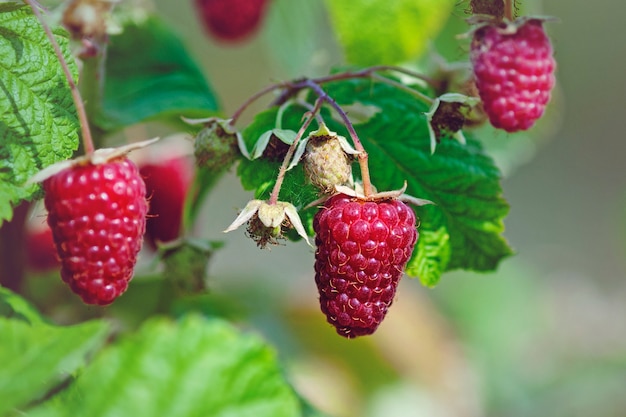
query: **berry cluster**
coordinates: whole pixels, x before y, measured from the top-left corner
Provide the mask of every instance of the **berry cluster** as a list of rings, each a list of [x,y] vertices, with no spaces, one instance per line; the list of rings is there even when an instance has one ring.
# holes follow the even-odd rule
[[[347,113],[323,90],[322,83],[370,76],[373,82],[385,79],[375,71],[394,71],[429,82],[440,95],[432,98],[417,90],[415,96],[432,106],[426,115],[431,134],[431,151],[444,136],[452,136],[465,143],[462,129],[468,125],[479,94],[483,109],[493,126],[512,133],[530,128],[543,114],[555,83],[552,46],[540,18],[511,19],[512,2],[472,0],[469,8],[478,15],[470,52],[473,76],[477,93],[471,97],[455,92],[448,80],[435,80],[400,68],[383,66],[320,78],[296,80],[265,89],[250,99],[228,120],[213,118],[186,121],[204,125],[195,138],[194,153],[197,166],[214,180],[243,156],[251,160],[262,157],[271,162],[282,161],[268,200],[252,199],[225,232],[247,224],[247,234],[261,247],[278,242],[290,228],[308,242],[308,235],[293,202],[277,200],[287,172],[302,161],[305,178],[319,190],[320,199],[308,205],[322,205],[312,219],[316,245],[314,270],[321,310],[340,336],[353,338],[374,333],[393,304],[398,284],[419,238],[416,215],[406,202],[419,205],[432,203],[402,194],[407,189],[377,193],[372,183],[367,160],[368,156]],[[138,167],[126,157],[127,150],[94,151],[86,120],[81,119],[86,156],[70,161],[42,176],[48,222],[61,266],[61,278],[88,304],[108,305],[127,290],[144,237],[152,249],[177,239],[165,248],[165,259],[179,259],[166,266],[167,274],[177,279],[181,270],[188,270],[187,260],[192,259],[197,280],[189,289],[201,288],[205,257],[211,251],[178,238],[183,234],[182,218],[193,175],[186,158],[172,158]],[[270,0],[193,0],[209,33],[221,41],[236,42],[248,38],[259,28]],[[250,153],[242,136],[233,125],[246,107],[265,93],[283,89],[276,104],[299,104],[307,109],[298,132],[282,128],[277,117],[276,128],[263,132]],[[106,38],[105,16],[111,5],[96,9],[94,0],[72,0],[64,16],[64,24],[77,38],[94,37],[103,42]],[[323,105],[341,120],[352,141],[329,130],[324,123]],[[299,91],[308,90],[317,97],[313,105]],[[312,120],[317,120],[320,128],[304,137]],[[351,165],[358,160],[360,180],[355,181]],[[387,83],[405,90],[413,88],[388,78]],[[86,18],[94,14],[99,18],[92,22]]]

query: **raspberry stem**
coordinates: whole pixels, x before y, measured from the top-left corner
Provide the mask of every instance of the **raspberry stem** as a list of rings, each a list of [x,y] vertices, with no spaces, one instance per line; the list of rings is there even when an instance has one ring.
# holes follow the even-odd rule
[[[433,100],[429,97],[417,91],[398,82],[388,79],[377,74],[379,72],[391,71],[403,74],[424,81],[436,90],[442,89],[442,82],[413,71],[397,66],[380,65],[370,67],[356,71],[348,71],[327,76],[311,79],[305,78],[287,82],[281,82],[267,86],[250,97],[234,112],[230,120],[230,124],[234,126],[245,110],[253,103],[262,97],[276,90],[286,89],[274,102],[274,104],[282,104],[301,90],[307,88],[311,88],[311,82],[319,86],[327,83],[350,79],[367,78],[371,78],[377,81],[386,83],[393,86],[409,92],[427,104],[431,105]]]
[[[65,76],[68,82],[79,120],[82,135],[82,139],[86,154],[90,154],[94,152],[94,147],[87,116],[84,104],[76,84],[58,43],[50,27],[43,17],[37,5],[38,3],[33,0],[23,0],[32,10],[42,26],[46,35],[50,42],[59,61]]]
[[[373,193],[369,171],[368,160],[368,155],[361,142],[352,124],[344,110],[337,104],[335,100],[324,91],[319,84],[312,80],[308,80],[306,85],[318,95],[318,100],[326,101],[329,105],[335,109],[342,119],[347,130],[353,142],[355,149],[359,151],[358,160],[361,172],[361,177],[363,184],[363,191],[365,196],[367,197]]]
[[[514,20],[514,0],[504,0],[504,16],[507,20],[512,21]]]
[[[234,113],[231,118],[230,125],[234,126],[239,118],[248,107],[254,102],[265,95],[273,91],[284,87],[284,83],[278,83],[266,87],[247,99]]]
[[[269,199],[268,204],[272,205],[277,203],[280,190],[290,163],[291,159],[297,148],[297,144],[314,118],[319,111],[324,100],[320,97],[316,102],[312,110],[306,113],[306,119],[300,128],[296,135],[293,142],[290,146],[281,165],[276,181]]]
[[[420,100],[429,106],[431,106],[434,102],[434,100],[426,95],[401,83],[382,76],[378,74],[372,74],[371,78],[382,83],[384,83],[399,89],[413,95]]]

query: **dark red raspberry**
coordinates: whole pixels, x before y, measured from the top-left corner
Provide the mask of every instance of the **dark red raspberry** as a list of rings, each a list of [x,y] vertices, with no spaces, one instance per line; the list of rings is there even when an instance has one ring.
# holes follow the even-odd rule
[[[196,6],[201,16],[201,18],[208,32],[216,38],[222,41],[229,42],[238,42],[247,38],[257,31],[265,14],[269,0],[195,0]]]
[[[327,321],[336,327],[337,333],[348,338],[352,338],[373,333],[381,323],[393,301],[399,280],[410,257],[418,237],[415,214],[406,204],[396,199],[387,199],[379,201],[366,201],[343,194],[337,194],[329,199],[315,216],[313,226],[316,233],[316,282],[319,292],[321,309],[327,317]]]
[[[146,191],[150,207],[146,225],[146,241],[153,249],[157,247],[157,242],[169,242],[179,237],[181,232],[181,225],[185,201],[193,176],[193,169],[188,157],[177,157],[157,163],[147,163],[140,166],[140,173],[146,183]]]
[[[122,157],[100,164],[82,163],[63,170],[44,181],[45,205],[48,212],[48,223],[52,230],[57,251],[62,263],[61,278],[88,304],[108,305],[126,290],[132,275],[145,230],[147,208],[145,185],[135,164],[126,158]]]
[[[554,71],[556,66],[550,41],[544,30],[541,19],[529,19],[504,27],[493,25],[486,25],[475,31],[471,48],[471,59],[477,87],[486,112],[493,126],[511,132],[529,129],[541,117],[550,98],[551,91],[555,83]]]

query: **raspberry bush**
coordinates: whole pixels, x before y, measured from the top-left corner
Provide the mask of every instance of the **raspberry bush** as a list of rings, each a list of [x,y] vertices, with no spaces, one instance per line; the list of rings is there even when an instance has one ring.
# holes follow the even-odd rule
[[[293,44],[293,57],[306,50],[318,28],[305,17],[329,15],[326,23],[335,30],[335,63],[322,71],[312,70],[252,91],[229,113],[220,102],[230,93],[219,90],[161,11],[140,1],[68,0],[60,4],[27,0],[0,4],[2,65],[0,101],[5,109],[0,124],[0,198],[1,248],[11,250],[9,241],[26,242],[25,212],[43,201],[59,264],[47,259],[45,268],[21,268],[19,255],[0,267],[0,346],[0,362],[13,364],[0,372],[0,415],[202,415],[323,416],[283,373],[275,352],[281,349],[279,327],[264,328],[259,319],[275,306],[260,296],[238,302],[207,275],[212,260],[228,249],[227,237],[206,232],[215,220],[206,210],[206,201],[219,202],[221,178],[237,178],[249,198],[220,230],[246,235],[255,245],[280,253],[284,244],[302,248],[311,264],[291,275],[306,275],[319,291],[298,295],[315,305],[317,330],[330,343],[376,338],[396,300],[403,296],[397,285],[405,274],[432,289],[449,270],[494,271],[513,251],[503,235],[508,206],[503,197],[500,169],[482,142],[482,136],[528,129],[542,116],[555,81],[553,52],[541,19],[513,17],[515,1],[455,5],[455,1],[401,0],[391,6],[383,0],[345,6],[335,1],[301,3],[276,0],[189,0],[184,6],[197,15],[198,44],[237,49],[265,35],[283,45]],[[432,40],[444,38],[471,51],[458,66],[426,52]],[[443,29],[463,25],[473,39],[460,41]],[[307,10],[296,29],[291,18],[296,7]],[[355,24],[364,21],[379,30],[354,31]],[[42,239],[37,250],[51,249],[51,241]],[[274,296],[289,298],[285,291],[271,289]],[[171,145],[160,149],[152,135]],[[250,288],[266,286],[260,277]],[[506,135],[501,141],[527,140]],[[464,21],[459,13],[477,14]]]

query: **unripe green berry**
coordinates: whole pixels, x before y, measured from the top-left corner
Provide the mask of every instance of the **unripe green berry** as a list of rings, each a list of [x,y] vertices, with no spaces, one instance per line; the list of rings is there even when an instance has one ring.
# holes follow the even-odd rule
[[[335,185],[344,185],[350,182],[352,174],[350,157],[343,149],[337,136],[335,135],[330,135],[312,136],[309,137],[304,156],[304,168],[307,176],[311,183],[321,190],[322,193],[330,194],[335,193]]]

